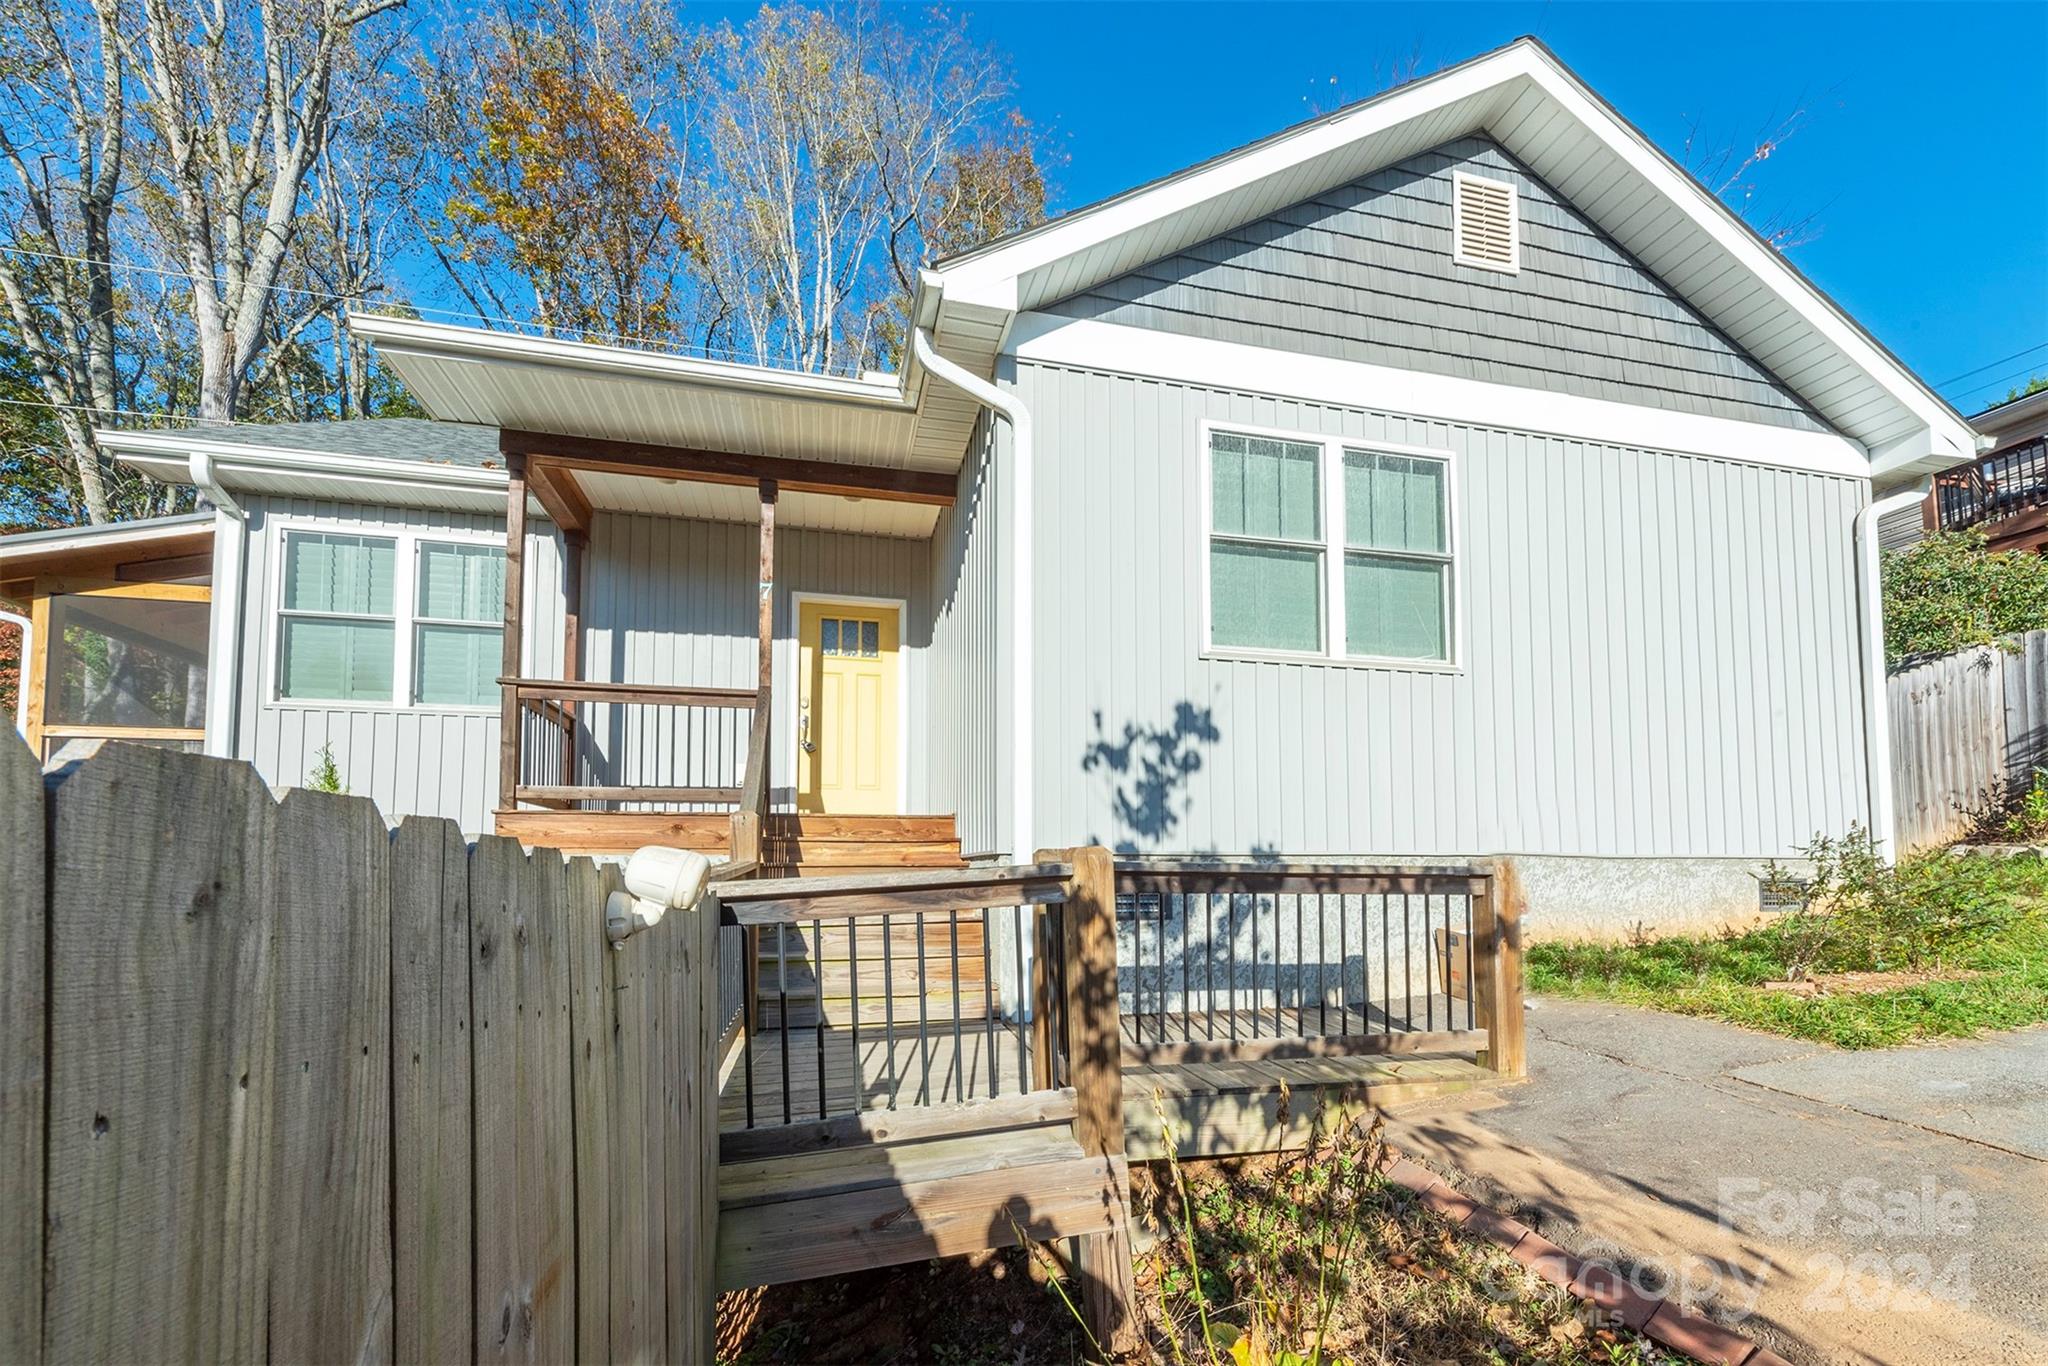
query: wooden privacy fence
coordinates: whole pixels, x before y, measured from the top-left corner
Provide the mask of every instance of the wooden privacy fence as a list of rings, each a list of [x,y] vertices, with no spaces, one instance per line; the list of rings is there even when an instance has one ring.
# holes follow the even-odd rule
[[[1971,834],[1983,815],[2029,784],[2035,769],[2048,763],[2048,632],[2034,631],[2012,638],[2010,650],[1982,647],[1937,658],[1892,673],[1887,679],[1897,842],[1901,854],[1937,847]]]
[[[709,1360],[717,1202],[716,1051],[720,1028],[715,920],[681,912],[612,950],[602,909],[616,872],[495,837],[468,846],[448,820],[408,819],[393,832],[368,800],[296,791],[277,802],[248,764],[118,744],[45,777],[17,740],[0,740],[0,1185],[0,1361]]]

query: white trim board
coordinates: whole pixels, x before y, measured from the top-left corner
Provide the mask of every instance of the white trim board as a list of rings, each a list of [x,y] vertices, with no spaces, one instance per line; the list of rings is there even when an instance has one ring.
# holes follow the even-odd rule
[[[1403,414],[1482,428],[1501,428],[1653,451],[1692,455],[1867,480],[1871,465],[1861,446],[1843,437],[1686,413],[1156,331],[1117,324],[1028,312],[1020,316],[1009,349],[1019,362],[1069,366],[1219,389]]]

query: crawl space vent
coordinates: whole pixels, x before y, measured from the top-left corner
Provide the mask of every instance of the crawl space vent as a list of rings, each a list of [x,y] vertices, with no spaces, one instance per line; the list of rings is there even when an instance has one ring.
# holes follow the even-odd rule
[[[1458,263],[1503,271],[1517,271],[1519,260],[1515,186],[1510,183],[1461,174],[1454,176],[1454,256]]]

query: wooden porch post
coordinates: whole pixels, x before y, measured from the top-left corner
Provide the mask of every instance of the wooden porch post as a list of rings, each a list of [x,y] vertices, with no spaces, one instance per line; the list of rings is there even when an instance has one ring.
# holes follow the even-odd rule
[[[1472,987],[1476,992],[1488,1044],[1478,1060],[1501,1077],[1519,1078],[1527,1075],[1521,931],[1521,910],[1525,897],[1518,868],[1510,858],[1493,859],[1491,876],[1477,882],[1473,895],[1475,947],[1485,952]]]
[[[566,681],[579,681],[581,677],[580,654],[580,610],[583,592],[584,558],[587,542],[586,533],[564,529],[564,633],[561,677]],[[576,731],[577,703],[564,701],[561,705],[564,713],[572,722],[564,730],[561,783],[567,787],[577,783],[577,736]]]
[[[760,510],[759,555],[758,660],[758,689],[764,701],[768,698],[772,683],[774,553],[775,509],[779,492],[777,481],[763,478],[759,484]]]
[[[519,678],[522,668],[521,633],[522,629],[524,548],[527,510],[526,456],[519,454],[507,455],[508,485],[505,542],[505,596],[503,618],[502,676],[507,680]],[[502,685],[498,811],[517,810],[516,792],[520,774],[520,708],[516,686],[509,682]]]

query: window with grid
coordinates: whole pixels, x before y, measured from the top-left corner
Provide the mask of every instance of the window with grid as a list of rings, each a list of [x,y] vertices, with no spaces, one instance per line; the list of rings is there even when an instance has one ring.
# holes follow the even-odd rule
[[[1319,445],[1218,431],[1210,437],[1211,489],[1210,569],[1211,643],[1216,646],[1305,652],[1323,649],[1324,544]]]
[[[1343,586],[1345,652],[1350,656],[1443,661],[1449,658],[1451,565],[1445,461],[1429,457],[1351,449],[1343,452],[1344,532]]]
[[[493,546],[423,541],[418,546],[414,628],[414,700],[425,705],[487,706],[499,701],[498,677],[503,657],[502,617],[505,586],[505,564],[502,550]]]
[[[393,696],[396,637],[395,585],[398,547],[395,539],[336,533],[288,532],[284,539],[284,564],[279,653],[279,695],[289,699],[389,702]]]
[[[1219,650],[1267,651],[1373,661],[1448,663],[1452,658],[1454,595],[1448,456],[1361,447],[1337,439],[1297,438],[1215,430],[1208,437],[1210,523],[1208,529],[1209,646]]]

